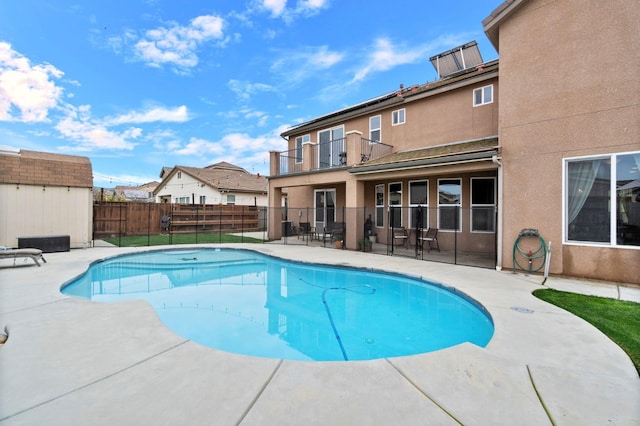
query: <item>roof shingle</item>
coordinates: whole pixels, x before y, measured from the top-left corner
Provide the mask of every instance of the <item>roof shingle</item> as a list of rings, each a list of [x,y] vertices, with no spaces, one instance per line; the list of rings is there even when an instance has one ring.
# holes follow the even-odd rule
[[[266,194],[268,190],[268,180],[263,176],[251,174],[241,168],[226,163],[219,167],[214,165],[203,168],[181,166],[177,166],[173,169],[172,174],[179,170],[222,192],[232,191],[233,192],[241,192]],[[163,185],[161,184],[158,189]]]
[[[5,183],[33,185],[67,186],[92,188],[93,184],[92,167],[89,158],[85,157],[23,150],[16,154],[0,152],[0,183]]]

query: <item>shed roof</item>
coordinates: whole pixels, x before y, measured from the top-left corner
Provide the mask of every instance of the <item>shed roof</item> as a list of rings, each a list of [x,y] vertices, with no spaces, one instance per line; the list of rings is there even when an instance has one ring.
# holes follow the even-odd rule
[[[35,185],[64,186],[91,188],[93,184],[92,167],[88,157],[23,150],[17,152],[0,151],[0,183]]]

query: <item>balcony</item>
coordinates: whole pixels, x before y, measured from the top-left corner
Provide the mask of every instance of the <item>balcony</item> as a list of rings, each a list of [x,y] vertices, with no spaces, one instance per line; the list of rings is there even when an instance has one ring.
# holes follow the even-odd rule
[[[299,149],[293,149],[285,151],[271,153],[271,176],[279,176],[331,169],[351,167],[379,158],[392,152],[393,146],[377,141],[361,138],[359,132],[351,132],[347,137],[320,143],[306,143]]]

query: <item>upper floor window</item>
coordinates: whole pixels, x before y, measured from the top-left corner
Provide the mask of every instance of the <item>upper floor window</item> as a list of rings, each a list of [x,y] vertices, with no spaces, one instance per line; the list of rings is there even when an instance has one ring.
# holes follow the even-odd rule
[[[181,179],[181,171],[177,171],[177,179]]]
[[[307,135],[296,137],[295,142],[295,162],[298,163],[302,163],[303,161],[303,144],[309,142],[310,140],[310,135],[307,134]]]
[[[393,126],[403,124],[405,123],[405,115],[406,111],[403,107],[402,109],[396,110],[392,112],[392,124]]]
[[[369,140],[381,142],[381,115],[370,117],[369,122]]]
[[[473,97],[473,105],[478,106],[491,103],[493,102],[493,85],[490,85],[475,89],[474,88]]]

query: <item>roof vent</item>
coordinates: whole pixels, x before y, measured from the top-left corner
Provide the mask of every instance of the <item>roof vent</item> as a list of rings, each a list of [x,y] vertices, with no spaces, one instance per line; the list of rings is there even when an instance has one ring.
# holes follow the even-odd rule
[[[470,42],[434,56],[430,58],[430,61],[436,70],[439,78],[442,78],[463,70],[474,67],[483,63],[483,61],[476,41]]]

